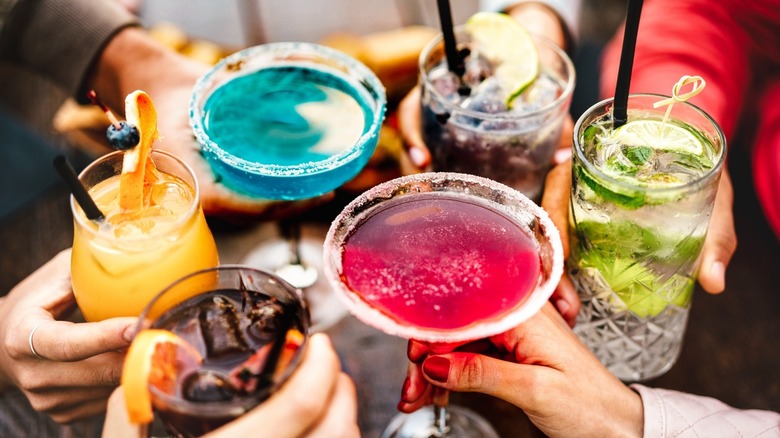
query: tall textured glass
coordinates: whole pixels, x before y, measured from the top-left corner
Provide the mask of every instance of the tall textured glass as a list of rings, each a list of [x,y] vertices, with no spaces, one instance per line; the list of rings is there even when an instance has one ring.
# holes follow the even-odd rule
[[[615,129],[612,120],[613,99],[600,102],[584,113],[575,126],[570,218],[572,246],[568,269],[582,300],[582,308],[574,331],[616,376],[625,381],[641,381],[664,374],[674,363],[679,355],[687,322],[702,247],[708,226],[726,153],[725,138],[717,123],[700,109],[690,103],[675,103],[668,120],[664,119],[666,107],[654,109],[653,105],[667,96],[647,95],[630,95],[628,102],[628,123]]]
[[[471,87],[469,94],[464,94],[459,80],[447,69],[441,34],[422,51],[419,62],[421,93],[423,139],[432,154],[432,170],[464,173],[486,177],[510,186],[536,201],[540,200],[545,177],[551,166],[553,154],[559,143],[562,126],[569,109],[575,82],[574,66],[568,56],[553,42],[540,37],[534,38],[540,59],[540,73],[528,89],[515,99],[512,108],[507,108],[499,89],[490,80],[493,69],[477,56],[467,57],[467,77],[482,78],[481,82]],[[462,27],[455,30],[460,50],[468,50],[471,46],[471,37]]]

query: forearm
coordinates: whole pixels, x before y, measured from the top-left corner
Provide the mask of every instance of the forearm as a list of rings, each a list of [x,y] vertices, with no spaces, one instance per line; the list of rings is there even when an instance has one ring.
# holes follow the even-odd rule
[[[107,41],[117,32],[125,27],[137,24],[136,19],[113,1],[103,0],[38,0],[34,1],[19,1],[7,12],[0,36],[0,57],[4,60],[33,70],[50,80],[74,96],[78,95],[84,76]]]
[[[641,394],[644,410],[644,436],[678,436],[684,434],[695,436],[740,436],[744,437],[763,436],[773,436],[780,431],[780,414],[769,411],[735,409],[716,399],[668,390],[650,388],[636,384],[631,386]]]

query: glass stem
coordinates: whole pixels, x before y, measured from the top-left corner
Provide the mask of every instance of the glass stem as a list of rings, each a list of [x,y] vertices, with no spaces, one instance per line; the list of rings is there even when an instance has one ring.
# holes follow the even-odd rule
[[[450,428],[448,423],[449,419],[449,412],[448,408],[449,400],[449,390],[435,386],[433,393],[434,415],[434,428],[435,438],[445,438],[449,436]]]

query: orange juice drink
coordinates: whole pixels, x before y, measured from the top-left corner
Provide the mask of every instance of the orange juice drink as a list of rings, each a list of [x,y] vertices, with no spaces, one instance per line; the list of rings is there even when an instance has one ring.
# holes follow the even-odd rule
[[[137,316],[154,296],[171,283],[189,273],[218,265],[217,249],[199,203],[197,182],[190,168],[178,158],[161,151],[152,151],[150,155],[158,170],[157,181],[151,185],[148,205],[138,211],[126,212],[119,207],[119,188],[120,176],[116,172],[122,166],[123,152],[114,152],[95,161],[80,176],[98,206],[107,218],[102,225],[88,220],[76,203],[72,202],[75,226],[72,260],[72,284],[77,303],[87,321],[95,321],[118,316]]]
[[[75,226],[71,265],[72,285],[77,303],[86,321],[96,321],[117,316],[138,316],[155,295],[179,278],[196,271],[217,266],[218,262],[217,248],[200,206],[198,184],[192,169],[178,158],[168,153],[151,149],[157,137],[157,114],[151,99],[145,92],[137,90],[126,97],[126,122],[112,121],[112,127],[133,133],[108,131],[109,141],[114,136],[125,137],[121,150],[101,157],[87,167],[79,177],[102,213],[103,219],[89,220],[72,196],[71,203]],[[182,289],[181,302],[190,296]]]

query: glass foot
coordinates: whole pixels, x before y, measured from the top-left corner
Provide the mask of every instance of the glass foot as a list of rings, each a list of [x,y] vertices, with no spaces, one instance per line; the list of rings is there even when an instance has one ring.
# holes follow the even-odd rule
[[[447,409],[449,414],[448,421],[449,432],[443,435],[436,430],[433,406],[427,406],[409,414],[400,414],[395,416],[381,435],[382,438],[441,438],[445,437],[456,438],[499,438],[497,433],[489,423],[484,418],[472,411],[462,407],[450,405]]]

